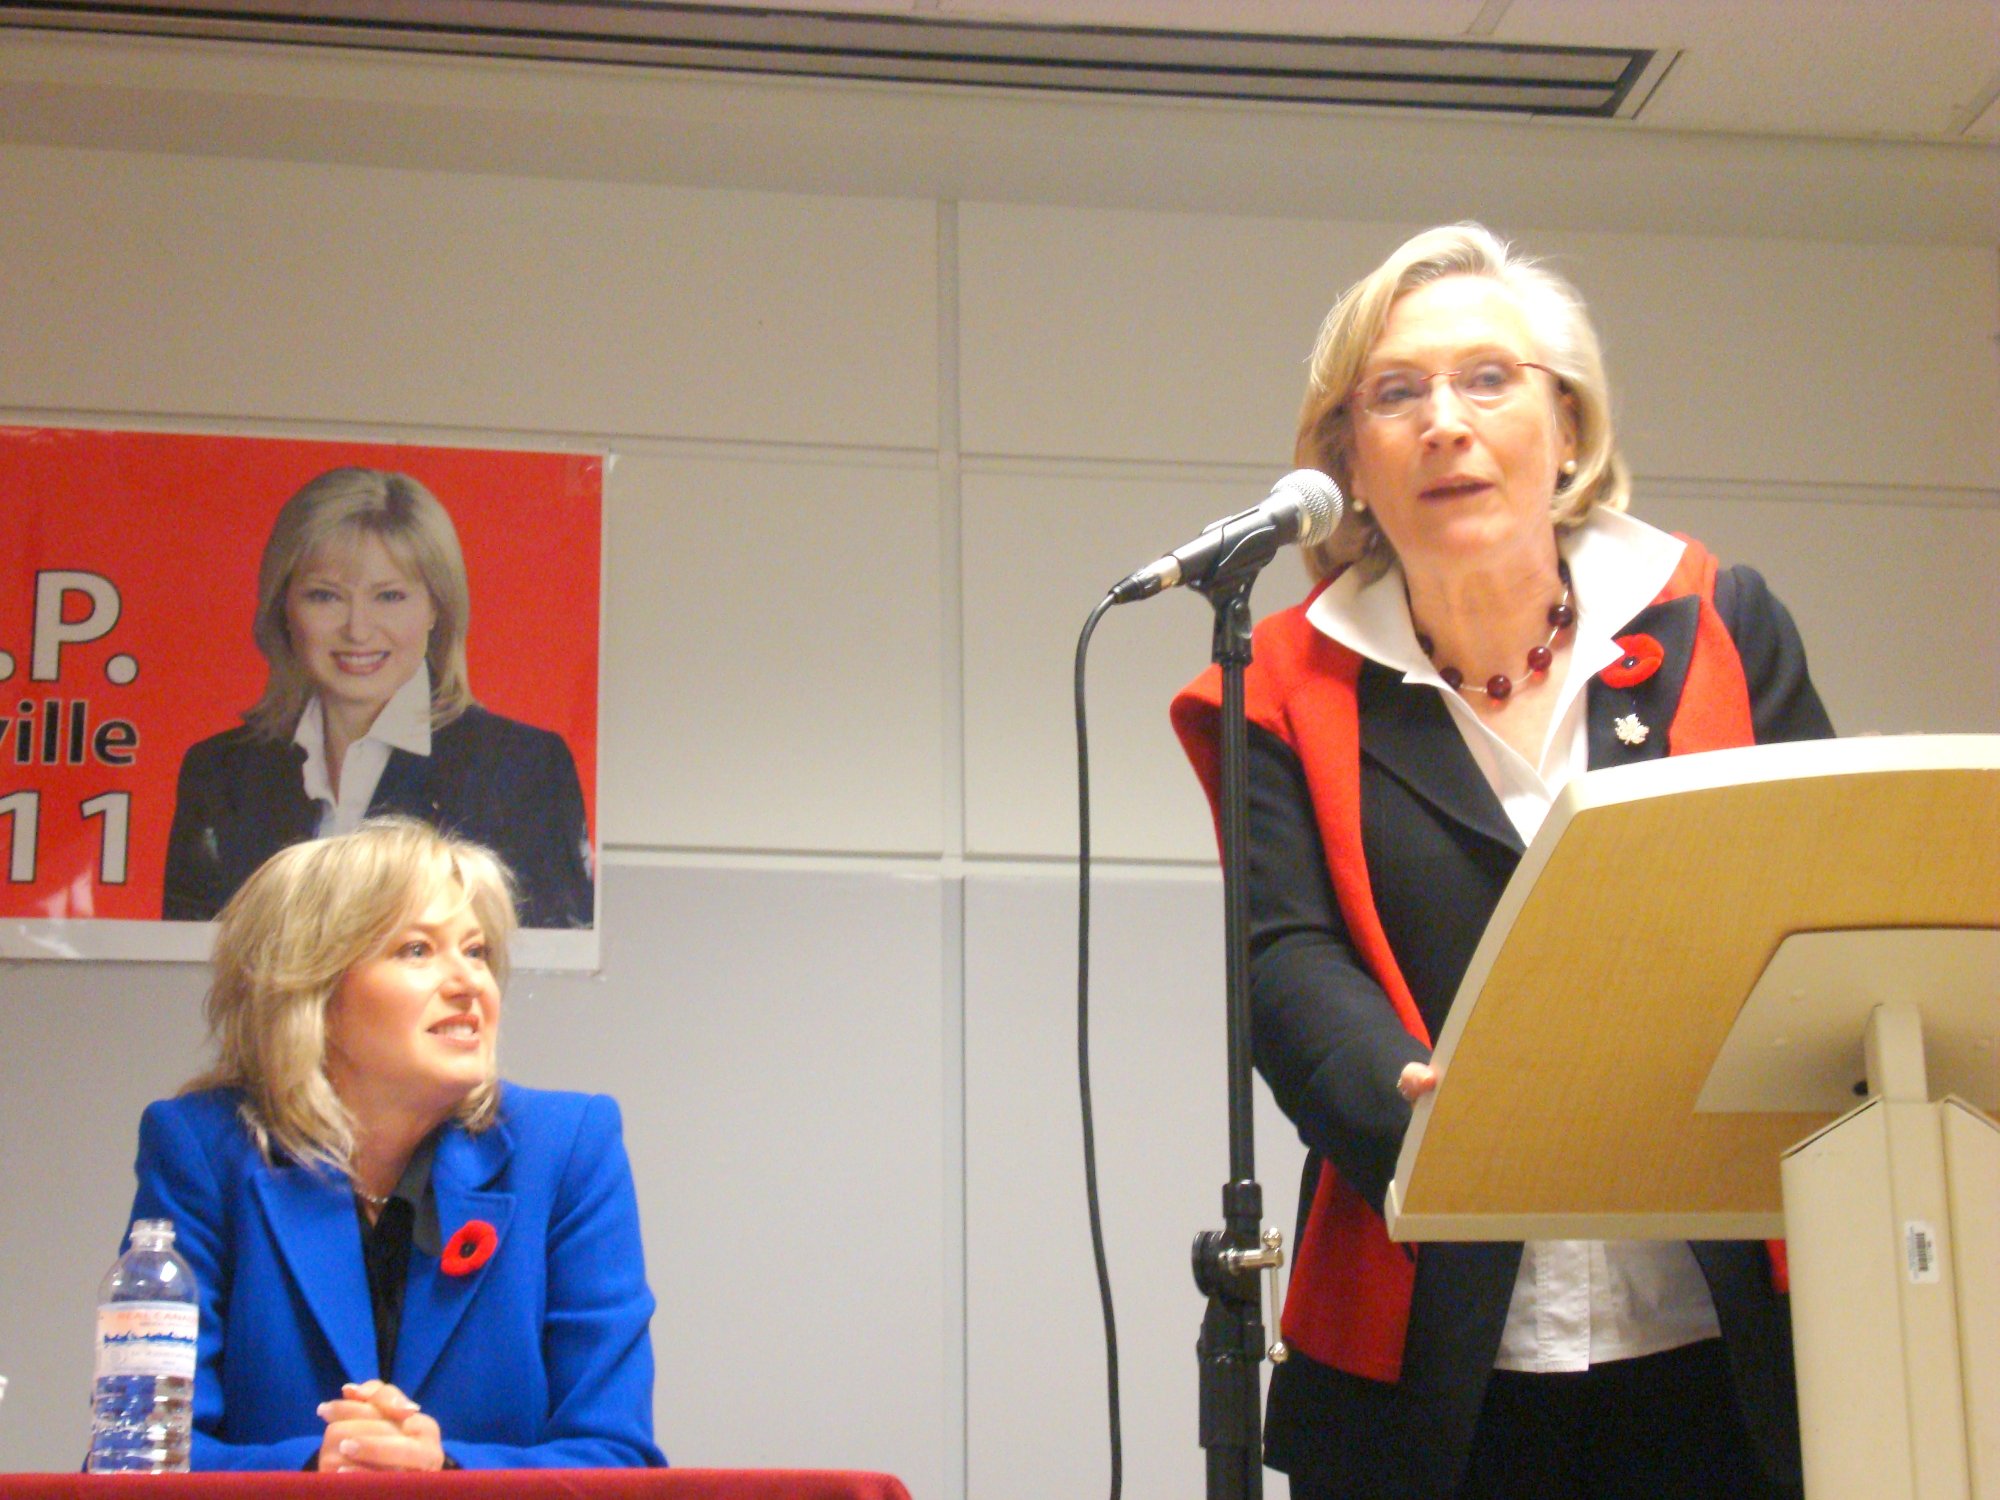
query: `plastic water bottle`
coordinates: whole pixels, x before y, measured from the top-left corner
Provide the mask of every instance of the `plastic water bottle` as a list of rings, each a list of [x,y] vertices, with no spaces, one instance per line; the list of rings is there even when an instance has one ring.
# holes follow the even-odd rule
[[[86,1468],[91,1472],[187,1472],[190,1466],[193,1386],[197,1360],[198,1292],[188,1264],[173,1250],[174,1228],[168,1220],[137,1220],[131,1227],[127,1251],[106,1275],[99,1292],[92,1437]]]

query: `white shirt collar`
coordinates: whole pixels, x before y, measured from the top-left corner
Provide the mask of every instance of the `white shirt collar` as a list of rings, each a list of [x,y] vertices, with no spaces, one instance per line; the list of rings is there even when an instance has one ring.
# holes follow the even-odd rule
[[[1615,633],[1650,603],[1669,579],[1684,550],[1683,542],[1626,514],[1599,509],[1581,527],[1559,539],[1559,548],[1568,564],[1578,621],[1572,648],[1572,670],[1593,674],[1616,659]],[[1443,687],[1442,679],[1416,642],[1400,566],[1393,562],[1381,577],[1366,583],[1352,568],[1321,592],[1306,611],[1309,622],[1322,633],[1363,656],[1402,673],[1406,680]]]
[[[379,760],[385,764],[389,752],[396,749],[427,757],[431,752],[431,687],[427,661],[420,661],[410,679],[393,695],[357,746],[373,741],[380,745]],[[324,706],[316,693],[302,714],[292,741],[304,750],[303,783],[307,797],[326,804],[339,803],[327,771]]]
[[[378,740],[390,747],[414,754],[428,756],[431,750],[431,709],[432,687],[427,661],[420,660],[415,672],[384,707],[366,737]]]

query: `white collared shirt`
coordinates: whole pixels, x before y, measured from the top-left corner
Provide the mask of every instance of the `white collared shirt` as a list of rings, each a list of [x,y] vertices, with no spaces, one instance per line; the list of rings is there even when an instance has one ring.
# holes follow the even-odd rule
[[[1685,544],[1622,513],[1598,511],[1559,544],[1570,570],[1577,620],[1566,669],[1538,763],[1532,765],[1488,727],[1459,693],[1448,688],[1417,642],[1400,569],[1393,564],[1383,576],[1365,584],[1352,569],[1324,590],[1308,609],[1308,620],[1321,632],[1366,657],[1440,693],[1465,743],[1524,843],[1531,842],[1564,785],[1587,768],[1586,688],[1592,677],[1621,656],[1614,634],[1650,603],[1671,576]],[[1707,1285],[1686,1243],[1678,1241],[1535,1241],[1526,1243],[1495,1367],[1537,1373],[1576,1371],[1600,1363],[1664,1351],[1720,1334]]]
[[[303,779],[305,794],[319,806],[318,836],[325,837],[352,831],[364,820],[393,750],[429,757],[431,750],[431,688],[427,663],[420,661],[414,674],[381,709],[366,735],[346,748],[337,789],[331,784],[326,755],[324,707],[317,695],[306,706],[292,740],[305,750]]]

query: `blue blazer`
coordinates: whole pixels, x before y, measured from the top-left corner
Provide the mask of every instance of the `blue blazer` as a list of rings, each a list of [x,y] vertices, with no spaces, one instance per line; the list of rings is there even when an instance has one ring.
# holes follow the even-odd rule
[[[639,1466],[666,1463],[652,1436],[653,1363],[648,1327],[655,1303],[646,1283],[635,1193],[615,1100],[504,1085],[498,1123],[476,1136],[449,1125],[440,1138],[431,1177],[443,1237],[476,1218],[496,1228],[499,1248],[483,1266],[461,1277],[443,1274],[438,1259],[412,1247],[395,1367],[380,1371],[354,1199],[345,1178],[262,1159],[237,1112],[239,1094],[215,1090],[151,1104],[141,1120],[133,1217],[169,1218],[199,1286],[201,1310],[193,1459],[195,1469],[300,1469],[319,1447],[325,1426],[314,1410],[347,1383],[387,1377],[439,1421],[446,1453],[464,1468]]]

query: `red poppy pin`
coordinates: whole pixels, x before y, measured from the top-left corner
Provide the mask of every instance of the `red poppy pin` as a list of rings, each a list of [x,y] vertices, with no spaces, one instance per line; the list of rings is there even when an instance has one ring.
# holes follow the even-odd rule
[[[1638,686],[1656,673],[1664,661],[1664,648],[1655,638],[1642,632],[1617,638],[1616,643],[1621,652],[1619,659],[1602,670],[1599,675],[1608,686],[1619,689],[1626,689]]]
[[[468,1222],[453,1233],[445,1246],[440,1262],[442,1272],[448,1276],[461,1277],[476,1271],[490,1260],[498,1247],[498,1235],[495,1227],[486,1221],[474,1219]]]

